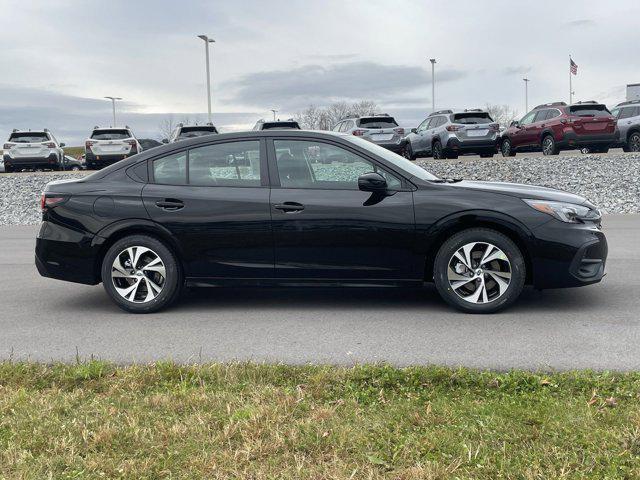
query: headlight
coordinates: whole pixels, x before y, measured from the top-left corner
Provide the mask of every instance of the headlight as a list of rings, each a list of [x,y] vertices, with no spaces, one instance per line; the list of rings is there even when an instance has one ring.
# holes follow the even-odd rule
[[[546,213],[566,223],[580,223],[584,220],[589,221],[598,221],[600,218],[600,211],[594,210],[582,205],[560,202],[542,200],[522,199],[531,207],[541,212]]]

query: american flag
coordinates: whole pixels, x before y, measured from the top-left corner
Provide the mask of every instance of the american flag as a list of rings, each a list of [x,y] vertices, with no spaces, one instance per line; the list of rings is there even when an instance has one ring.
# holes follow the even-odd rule
[[[570,61],[570,73],[574,75],[577,75],[577,72],[578,66],[571,58]]]

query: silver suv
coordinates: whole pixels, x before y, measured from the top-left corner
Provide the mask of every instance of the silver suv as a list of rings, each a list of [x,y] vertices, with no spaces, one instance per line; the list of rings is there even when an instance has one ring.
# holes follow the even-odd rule
[[[36,131],[21,131],[14,129],[7,141],[3,146],[4,152],[3,156],[5,172],[20,171],[24,169],[46,169],[59,170],[63,168],[64,150],[63,152],[64,143],[59,143],[50,131],[47,129]]]
[[[620,136],[620,141],[619,146],[621,146],[625,152],[640,152],[640,100],[633,100],[620,103],[615,108],[611,110],[612,115],[617,119],[617,125]]]
[[[459,155],[470,154],[478,154],[484,158],[490,158],[497,153],[499,133],[499,126],[486,111],[480,109],[452,110],[435,111],[407,136],[407,142],[404,154],[406,158],[411,159],[421,156],[431,155],[436,159],[450,158],[455,160]]]
[[[185,125],[182,123],[178,123],[176,127],[173,131],[168,141],[163,141],[163,143],[172,143],[191,138],[217,134],[219,133],[217,129],[211,122],[204,125]]]
[[[332,131],[355,135],[372,142],[396,153],[403,153],[405,146],[405,128],[399,127],[395,119],[387,114],[377,114],[372,116],[347,118],[342,120],[332,127]]]

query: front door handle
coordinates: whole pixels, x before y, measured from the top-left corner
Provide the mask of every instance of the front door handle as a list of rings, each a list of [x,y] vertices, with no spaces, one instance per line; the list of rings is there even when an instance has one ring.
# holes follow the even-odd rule
[[[274,208],[282,211],[286,213],[293,213],[298,212],[304,210],[305,206],[301,204],[296,202],[285,202],[281,204],[276,204],[275,203]]]
[[[156,202],[155,205],[160,208],[166,210],[172,211],[179,210],[185,207],[183,201],[172,199],[164,199],[166,200]]]

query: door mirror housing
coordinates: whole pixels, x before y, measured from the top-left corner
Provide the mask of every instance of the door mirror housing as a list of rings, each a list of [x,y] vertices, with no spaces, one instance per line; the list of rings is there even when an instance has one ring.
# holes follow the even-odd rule
[[[64,143],[60,143],[60,147],[64,147],[67,145]]]
[[[411,131],[411,133],[415,133],[413,134],[417,133],[417,128],[412,128]]]
[[[358,178],[358,184],[359,190],[369,192],[385,192],[387,189],[387,183],[384,177],[378,173],[373,172],[369,172],[362,175]]]
[[[515,120],[510,123],[510,127],[520,127],[520,125],[519,121],[515,121]]]
[[[164,144],[168,144],[169,143],[168,139],[164,138],[161,142]]]

